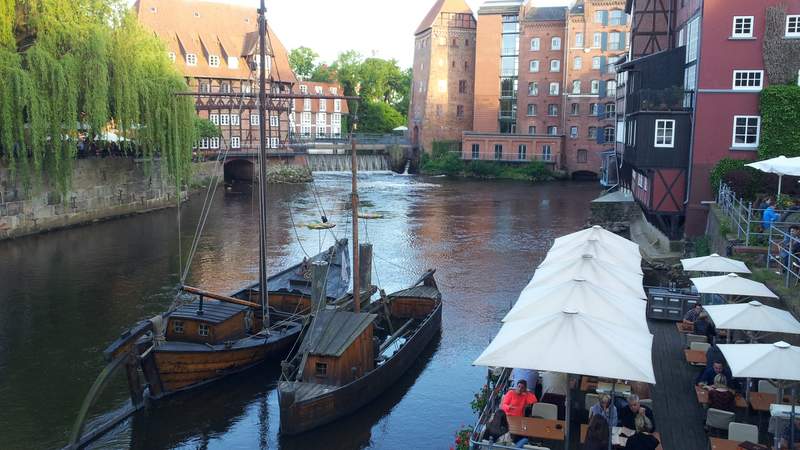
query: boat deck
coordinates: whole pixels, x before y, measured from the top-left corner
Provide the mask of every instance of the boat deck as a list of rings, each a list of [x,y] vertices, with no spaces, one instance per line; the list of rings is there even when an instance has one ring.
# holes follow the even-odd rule
[[[285,386],[290,385],[294,387],[295,391],[295,401],[299,402],[313,398],[320,395],[323,395],[336,389],[338,386],[314,383],[296,382],[281,382],[281,385]]]

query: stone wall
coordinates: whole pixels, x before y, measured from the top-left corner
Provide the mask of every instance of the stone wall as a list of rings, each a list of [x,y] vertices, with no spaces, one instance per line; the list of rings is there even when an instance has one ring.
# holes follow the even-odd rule
[[[152,164],[148,172],[144,162],[138,162],[130,158],[118,158],[111,157],[99,159],[82,159],[75,161],[71,188],[62,201],[58,193],[46,181],[27,194],[18,180],[13,180],[7,167],[0,165],[0,240],[32,234],[137,213],[168,207],[175,205],[175,190],[163,172],[159,163]],[[194,164],[191,186],[201,184],[213,175],[217,169],[214,162]]]

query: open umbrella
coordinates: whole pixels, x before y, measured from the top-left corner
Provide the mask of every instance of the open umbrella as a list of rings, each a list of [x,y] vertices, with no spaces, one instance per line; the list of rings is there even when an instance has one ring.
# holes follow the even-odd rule
[[[548,284],[543,286],[533,285],[524,289],[516,303],[502,321],[506,322],[529,319],[553,314],[561,311],[566,308],[589,314],[593,317],[611,324],[640,329],[644,332],[649,332],[646,320],[646,302],[634,296],[626,296],[620,293],[612,291],[584,279],[577,278],[556,284]]]
[[[741,277],[733,273],[730,273],[726,275],[707,277],[692,278],[690,279],[700,293],[707,293],[725,295],[736,297],[754,297],[779,298],[767,286],[762,283]]]
[[[583,242],[592,239],[600,240],[624,249],[631,253],[639,254],[639,245],[616,234],[606,230],[600,226],[596,225],[589,228],[573,233],[555,239],[554,243],[550,251],[554,251],[565,245],[577,242]]]
[[[572,258],[539,267],[528,286],[542,286],[552,284],[558,284],[578,278],[584,279],[594,284],[603,286],[612,291],[617,291],[626,296],[632,296],[643,299],[647,298],[642,285],[643,276],[640,270],[636,271],[601,260],[591,255],[583,255],[579,258]]]
[[[681,263],[684,271],[708,272],[731,273],[743,273],[750,274],[751,272],[747,267],[744,262],[721,256],[715,253],[707,256],[685,259],[681,259]]]
[[[779,333],[800,334],[800,322],[794,318],[790,312],[765,305],[754,300],[746,303],[703,306],[705,310],[718,329],[738,330],[770,333],[775,332]]]
[[[782,177],[785,175],[792,176],[800,176],[800,157],[787,158],[782,155],[777,157],[769,159],[746,164],[746,166],[754,168],[766,173],[771,173],[779,175],[778,194],[779,196],[781,192]]]
[[[610,262],[616,265],[627,268],[635,272],[641,272],[641,257],[638,248],[634,249],[629,246],[621,246],[614,242],[593,238],[586,240],[571,241],[549,251],[544,260],[540,263],[540,267],[556,262],[560,262],[566,259],[575,258],[585,254],[591,255],[598,259]]]

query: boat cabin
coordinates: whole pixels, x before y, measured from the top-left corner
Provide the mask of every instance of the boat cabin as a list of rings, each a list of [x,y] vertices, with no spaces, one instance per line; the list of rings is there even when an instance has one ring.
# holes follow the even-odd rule
[[[215,344],[244,337],[251,330],[253,322],[252,313],[248,314],[250,309],[246,306],[214,300],[205,299],[201,302],[194,302],[178,307],[167,316],[167,326],[165,332],[166,340]]]
[[[418,285],[392,294],[388,303],[391,316],[398,319],[423,319],[429,315],[437,306],[441,299],[441,294],[435,284],[430,286],[426,285]]]
[[[317,384],[340,386],[355,380],[373,369],[375,353],[373,338],[375,314],[360,313],[338,310],[324,310],[319,313],[307,334],[307,340],[305,341],[307,358],[302,368],[302,381]]]

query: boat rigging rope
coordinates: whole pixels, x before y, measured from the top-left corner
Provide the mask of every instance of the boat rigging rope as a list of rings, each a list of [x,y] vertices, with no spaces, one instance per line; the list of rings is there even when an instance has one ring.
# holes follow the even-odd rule
[[[291,202],[287,208],[289,213],[291,224],[293,230],[298,243],[302,251],[306,257],[311,258],[309,254],[305,249],[300,238],[293,216]]]

